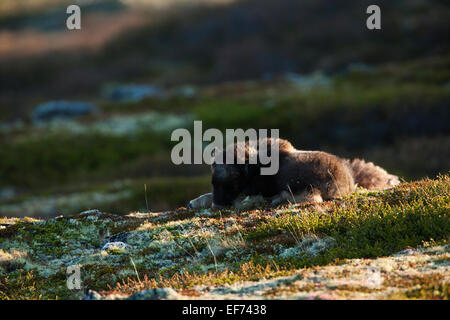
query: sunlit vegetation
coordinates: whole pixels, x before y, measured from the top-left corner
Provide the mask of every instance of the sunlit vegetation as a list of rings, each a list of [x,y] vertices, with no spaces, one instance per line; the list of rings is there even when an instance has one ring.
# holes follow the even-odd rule
[[[0,292],[2,298],[80,298],[82,293],[68,291],[63,280],[66,263],[75,259],[82,269],[84,288],[99,291],[105,294],[116,293],[128,295],[145,289],[170,287],[179,290],[202,290],[200,286],[215,286],[301,274],[313,268],[320,272],[335,272],[333,268],[349,264],[346,269],[358,273],[364,271],[364,264],[380,257],[390,272],[382,275],[387,278],[383,286],[398,285],[394,298],[449,298],[445,281],[438,274],[425,273],[420,276],[402,278],[400,258],[391,261],[389,256],[410,248],[425,248],[422,254],[415,255],[417,262],[432,273],[434,269],[428,266],[433,256],[440,257],[432,265],[445,267],[448,256],[450,182],[447,174],[434,179],[402,184],[394,189],[381,192],[361,192],[320,205],[302,204],[237,212],[232,210],[216,211],[207,210],[193,211],[182,209],[159,214],[142,212],[124,216],[92,213],[42,221],[24,219],[11,221],[11,225],[0,231]],[[124,241],[129,244],[129,248],[101,251],[102,245],[108,241]],[[337,286],[335,290],[344,290],[354,294],[367,292],[365,288]],[[415,285],[420,282],[427,283],[417,292]],[[282,289],[304,292],[311,290],[306,287],[302,289]],[[379,293],[384,287],[368,293]],[[272,290],[266,294],[278,294]],[[393,261],[400,263],[396,268]],[[413,263],[410,257],[408,267]]]

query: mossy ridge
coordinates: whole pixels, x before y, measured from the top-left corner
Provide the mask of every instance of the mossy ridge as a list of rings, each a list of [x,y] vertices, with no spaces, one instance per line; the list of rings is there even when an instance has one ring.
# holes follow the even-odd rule
[[[201,285],[218,285],[237,282],[258,280],[290,275],[305,267],[340,265],[353,258],[374,258],[389,255],[409,247],[416,247],[431,241],[432,244],[446,243],[450,234],[449,204],[450,196],[450,176],[442,175],[436,179],[405,183],[393,189],[380,192],[358,192],[346,197],[318,205],[304,203],[275,208],[266,208],[237,212],[232,210],[199,212],[182,208],[168,213],[135,213],[125,216],[95,212],[47,220],[20,219],[2,220],[7,226],[0,231],[0,247],[6,255],[0,264],[0,280],[8,289],[1,289],[3,299],[18,296],[40,298],[25,289],[33,286],[33,279],[38,279],[39,294],[44,298],[70,297],[81,298],[80,293],[68,291],[65,285],[65,267],[74,263],[81,266],[84,288],[112,292],[134,292],[145,288],[167,286],[181,289]],[[107,241],[124,241],[130,246],[119,252],[100,250]],[[416,292],[411,292],[410,297],[422,296]],[[19,253],[11,255],[13,249]],[[27,276],[27,272],[32,272],[33,276]]]

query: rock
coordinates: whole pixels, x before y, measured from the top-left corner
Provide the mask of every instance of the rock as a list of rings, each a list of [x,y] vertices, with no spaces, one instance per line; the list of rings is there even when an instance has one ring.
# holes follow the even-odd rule
[[[122,250],[128,247],[128,244],[127,244],[123,242],[118,241],[116,242],[109,242],[105,244],[102,248],[102,250]]]
[[[113,242],[121,242],[125,243],[129,235],[129,232],[122,232],[115,234],[107,238],[107,241],[112,243]]]
[[[116,86],[110,86],[105,89],[103,95],[108,99],[115,102],[136,102],[149,97],[162,97],[163,93],[162,89],[156,86],[152,85],[118,85]]]
[[[211,208],[213,199],[213,195],[212,193],[208,193],[190,201],[188,205],[189,208],[196,209]]]
[[[93,290],[88,290],[83,299],[86,300],[102,300],[102,296],[97,292]]]
[[[93,210],[87,210],[80,213],[79,215],[85,216],[86,214],[86,216],[91,215],[101,216],[103,213],[100,211],[96,209],[91,209]]]
[[[182,296],[179,294],[174,290],[170,288],[154,288],[156,289],[151,289],[139,292],[136,293],[129,297],[128,300],[174,300],[178,299]]]
[[[39,105],[35,107],[32,113],[31,117],[33,122],[36,123],[49,121],[54,119],[65,118],[71,118],[75,117],[94,113],[98,111],[97,107],[91,103],[87,102],[75,101],[50,101]]]
[[[397,253],[397,256],[410,255],[414,255],[415,251],[414,249],[408,248],[409,249],[405,249]]]

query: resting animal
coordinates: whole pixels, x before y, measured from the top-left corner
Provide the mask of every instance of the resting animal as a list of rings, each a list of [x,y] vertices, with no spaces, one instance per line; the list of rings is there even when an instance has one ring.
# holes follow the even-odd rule
[[[250,154],[260,156],[260,149],[252,146],[248,143],[237,143],[215,152],[212,167],[212,183],[213,191],[191,201],[188,206],[192,208],[219,208],[231,206],[239,207],[242,199],[255,196],[270,200],[273,206],[288,202],[320,202],[349,194],[358,186],[371,190],[379,190],[388,188],[399,184],[400,182],[397,176],[388,173],[380,167],[360,159],[348,160],[322,151],[303,151],[295,149],[287,140],[277,139],[279,151],[279,171],[274,175],[262,175],[260,170],[263,165],[258,160],[256,164],[249,164]],[[235,160],[240,155],[244,155],[243,164],[223,164],[216,159],[226,159],[226,154],[234,152]],[[275,140],[269,138],[259,141],[267,144],[267,149],[270,150],[270,146]]]

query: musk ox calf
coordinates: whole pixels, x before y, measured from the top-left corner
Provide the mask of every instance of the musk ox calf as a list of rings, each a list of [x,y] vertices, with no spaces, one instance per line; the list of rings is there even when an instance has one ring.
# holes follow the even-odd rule
[[[372,190],[379,190],[391,187],[400,183],[398,177],[387,173],[384,169],[360,159],[347,160],[325,152],[317,151],[303,151],[295,149],[287,140],[267,138],[259,141],[261,144],[235,143],[222,150],[215,152],[212,167],[212,182],[213,192],[192,200],[188,206],[192,208],[220,208],[229,206],[240,207],[240,201],[249,197],[256,197],[271,201],[273,206],[288,202],[320,202],[342,196],[354,191],[357,186]],[[266,144],[268,151],[274,142],[278,143],[279,171],[274,175],[262,175],[260,170],[263,166],[259,160],[261,153],[259,146]],[[227,164],[222,160],[226,158],[228,153],[234,153],[234,159],[244,156],[241,163]],[[256,156],[256,164],[252,164],[249,160],[251,155]],[[219,159],[223,161],[215,161]]]

